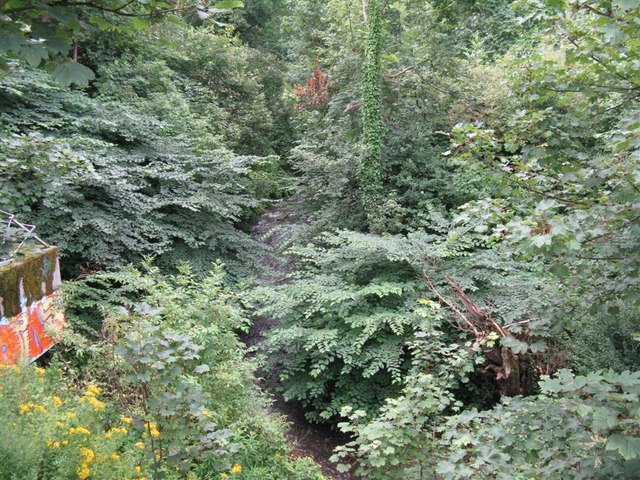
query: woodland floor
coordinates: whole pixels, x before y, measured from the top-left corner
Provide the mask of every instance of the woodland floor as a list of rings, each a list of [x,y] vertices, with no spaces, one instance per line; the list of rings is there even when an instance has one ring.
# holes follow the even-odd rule
[[[275,400],[269,409],[270,413],[284,415],[290,424],[287,433],[288,440],[294,447],[290,455],[304,457],[312,457],[327,477],[336,480],[350,480],[356,478],[351,474],[338,472],[334,463],[329,460],[334,448],[346,440],[344,435],[325,426],[312,424],[306,420],[303,407],[295,402],[285,402],[283,397],[277,390],[276,372],[264,372],[257,372],[261,378],[261,388]],[[276,204],[266,210],[252,229],[252,235],[266,247],[267,251],[263,258],[263,264],[268,270],[260,275],[261,280],[274,284],[286,282],[286,274],[291,268],[288,260],[281,250],[288,232],[302,221],[295,200]],[[253,325],[243,341],[250,347],[255,346],[260,353],[260,343],[264,338],[266,333],[277,324],[277,320],[262,316],[253,318]]]

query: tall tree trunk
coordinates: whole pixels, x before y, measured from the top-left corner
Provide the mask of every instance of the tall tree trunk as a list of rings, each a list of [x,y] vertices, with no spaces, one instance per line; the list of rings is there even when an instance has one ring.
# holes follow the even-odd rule
[[[382,118],[382,88],[381,65],[382,23],[381,0],[363,0],[363,7],[367,24],[367,33],[365,47],[365,58],[363,70],[362,92],[363,106],[363,129],[365,150],[359,177],[363,207],[368,219],[369,227],[372,232],[379,232],[381,228],[381,220],[383,193],[383,168],[381,154],[381,145],[384,128]]]

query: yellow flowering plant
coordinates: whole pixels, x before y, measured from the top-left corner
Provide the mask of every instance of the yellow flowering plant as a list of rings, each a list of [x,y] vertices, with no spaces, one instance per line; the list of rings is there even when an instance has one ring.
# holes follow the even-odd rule
[[[149,474],[150,468],[144,454],[134,443],[141,441],[141,435],[130,430],[131,417],[111,415],[113,409],[101,396],[101,389],[93,384],[78,392],[65,383],[63,377],[52,369],[28,366],[0,369],[0,438],[12,440],[0,442],[0,479],[17,479],[16,472],[20,472],[20,479],[55,478],[101,480],[120,480],[124,478],[139,478]],[[106,430],[103,425],[111,425]],[[140,474],[135,471],[139,466]]]
[[[311,460],[288,456],[284,422],[264,412],[266,402],[255,389],[253,373],[256,365],[244,358],[244,348],[235,331],[242,327],[244,320],[235,300],[225,289],[221,266],[207,279],[198,282],[186,267],[179,267],[180,273],[174,277],[162,276],[156,267],[145,261],[142,270],[133,267],[113,272],[103,272],[81,282],[73,282],[76,291],[66,290],[67,314],[73,315],[74,304],[81,310],[95,298],[104,298],[107,289],[111,305],[99,302],[92,311],[101,312],[101,338],[74,338],[66,347],[85,353],[89,343],[93,355],[63,354],[65,372],[74,371],[87,383],[77,398],[85,398],[78,409],[109,419],[105,427],[82,425],[91,430],[90,438],[114,445],[128,437],[127,446],[136,451],[141,459],[124,478],[139,480],[154,478],[200,480],[222,478],[237,480],[261,480],[275,478],[294,480],[326,480]],[[106,391],[96,391],[106,385],[127,408],[116,415],[114,407],[105,398]],[[122,449],[108,449],[110,462],[123,462],[127,460]],[[90,472],[89,480],[94,478],[97,462],[86,465]],[[68,323],[77,325],[85,321],[79,316]],[[123,456],[118,461],[110,456],[114,453]],[[96,401],[107,403],[104,411]],[[65,411],[69,410],[63,397]],[[76,469],[83,460],[79,457]]]

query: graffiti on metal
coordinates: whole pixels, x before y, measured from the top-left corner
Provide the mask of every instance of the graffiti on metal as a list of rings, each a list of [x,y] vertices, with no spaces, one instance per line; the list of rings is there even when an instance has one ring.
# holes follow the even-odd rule
[[[59,262],[56,247],[49,247],[28,254],[20,258],[13,258],[10,264],[0,266],[0,363],[9,364],[33,362],[52,347],[65,323],[65,319],[58,291],[61,283]]]
[[[65,326],[65,318],[60,303],[57,291],[24,308],[22,313],[10,319],[0,318],[0,363],[9,364],[34,361],[53,346],[55,333]]]

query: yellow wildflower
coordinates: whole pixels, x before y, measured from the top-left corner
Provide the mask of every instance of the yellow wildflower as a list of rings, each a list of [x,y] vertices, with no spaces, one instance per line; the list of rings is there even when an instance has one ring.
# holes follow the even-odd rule
[[[80,480],[84,480],[90,476],[90,470],[86,464],[82,463],[78,468],[76,472],[77,472],[78,477]]]
[[[57,427],[62,428],[64,427],[64,423],[60,421],[56,421],[58,422],[55,422],[55,424]]]
[[[81,401],[88,401],[88,403],[95,409],[93,410],[97,412],[104,411],[106,408],[106,403],[99,400],[93,396],[87,396],[89,397],[85,397],[81,398]]]
[[[46,411],[46,410],[42,405],[31,403],[24,403],[26,404],[21,404],[19,407],[21,415],[22,414],[29,413],[33,411],[41,412],[41,413]]]
[[[53,444],[54,443],[50,440],[47,440],[46,443],[47,447],[51,447]]]
[[[89,384],[87,388],[84,395],[87,397],[94,397],[100,394],[102,390],[98,387],[92,384]]]
[[[89,430],[84,427],[80,426],[81,427],[73,428],[73,427],[69,429],[69,432],[72,434],[81,434],[90,435],[91,433]]]
[[[63,372],[64,371],[60,368],[56,368],[58,369],[56,370],[58,374],[62,374]]]
[[[111,458],[115,460],[119,460],[121,457],[122,456],[117,453],[113,453],[112,455],[111,453]]]
[[[60,443],[62,444],[60,445],[65,446],[69,444],[68,440],[65,440]]]
[[[145,446],[144,442],[137,442],[136,444],[135,442],[135,447],[136,447],[140,449],[144,449],[145,447]]]
[[[157,427],[157,425],[152,422],[147,422],[147,426],[149,433],[151,436],[156,438],[160,436],[160,432]]]
[[[206,410],[202,410],[201,414],[206,417],[210,417],[210,413],[209,411],[205,409]]]
[[[228,478],[228,475],[227,474],[223,472],[223,473],[220,474],[220,478],[224,479]]]
[[[135,468],[137,476],[138,474],[139,476],[142,472],[142,471],[140,466],[136,466]]]
[[[60,448],[60,444],[61,446],[60,442],[57,441],[53,443],[53,448]]]
[[[62,405],[63,403],[62,399],[58,396],[53,396],[52,400],[54,405],[58,407]]]
[[[71,419],[76,417],[78,415],[74,412],[70,412],[66,414],[66,418]]]
[[[105,433],[105,438],[109,438],[108,439],[112,438],[113,434],[119,433],[123,434],[127,434],[128,430],[124,427],[114,427]]]
[[[38,367],[35,370],[36,374],[41,375],[42,375],[46,374],[46,370],[42,368]]]
[[[123,415],[119,418],[121,418],[121,421],[127,425],[131,425],[133,421],[134,420],[130,417],[128,417]]]
[[[233,475],[238,474],[242,472],[242,466],[238,464],[236,464],[232,466],[230,470]]]
[[[83,456],[85,460],[83,461],[88,464],[94,461],[95,457],[95,453],[92,449],[84,447],[80,449],[81,456]]]

